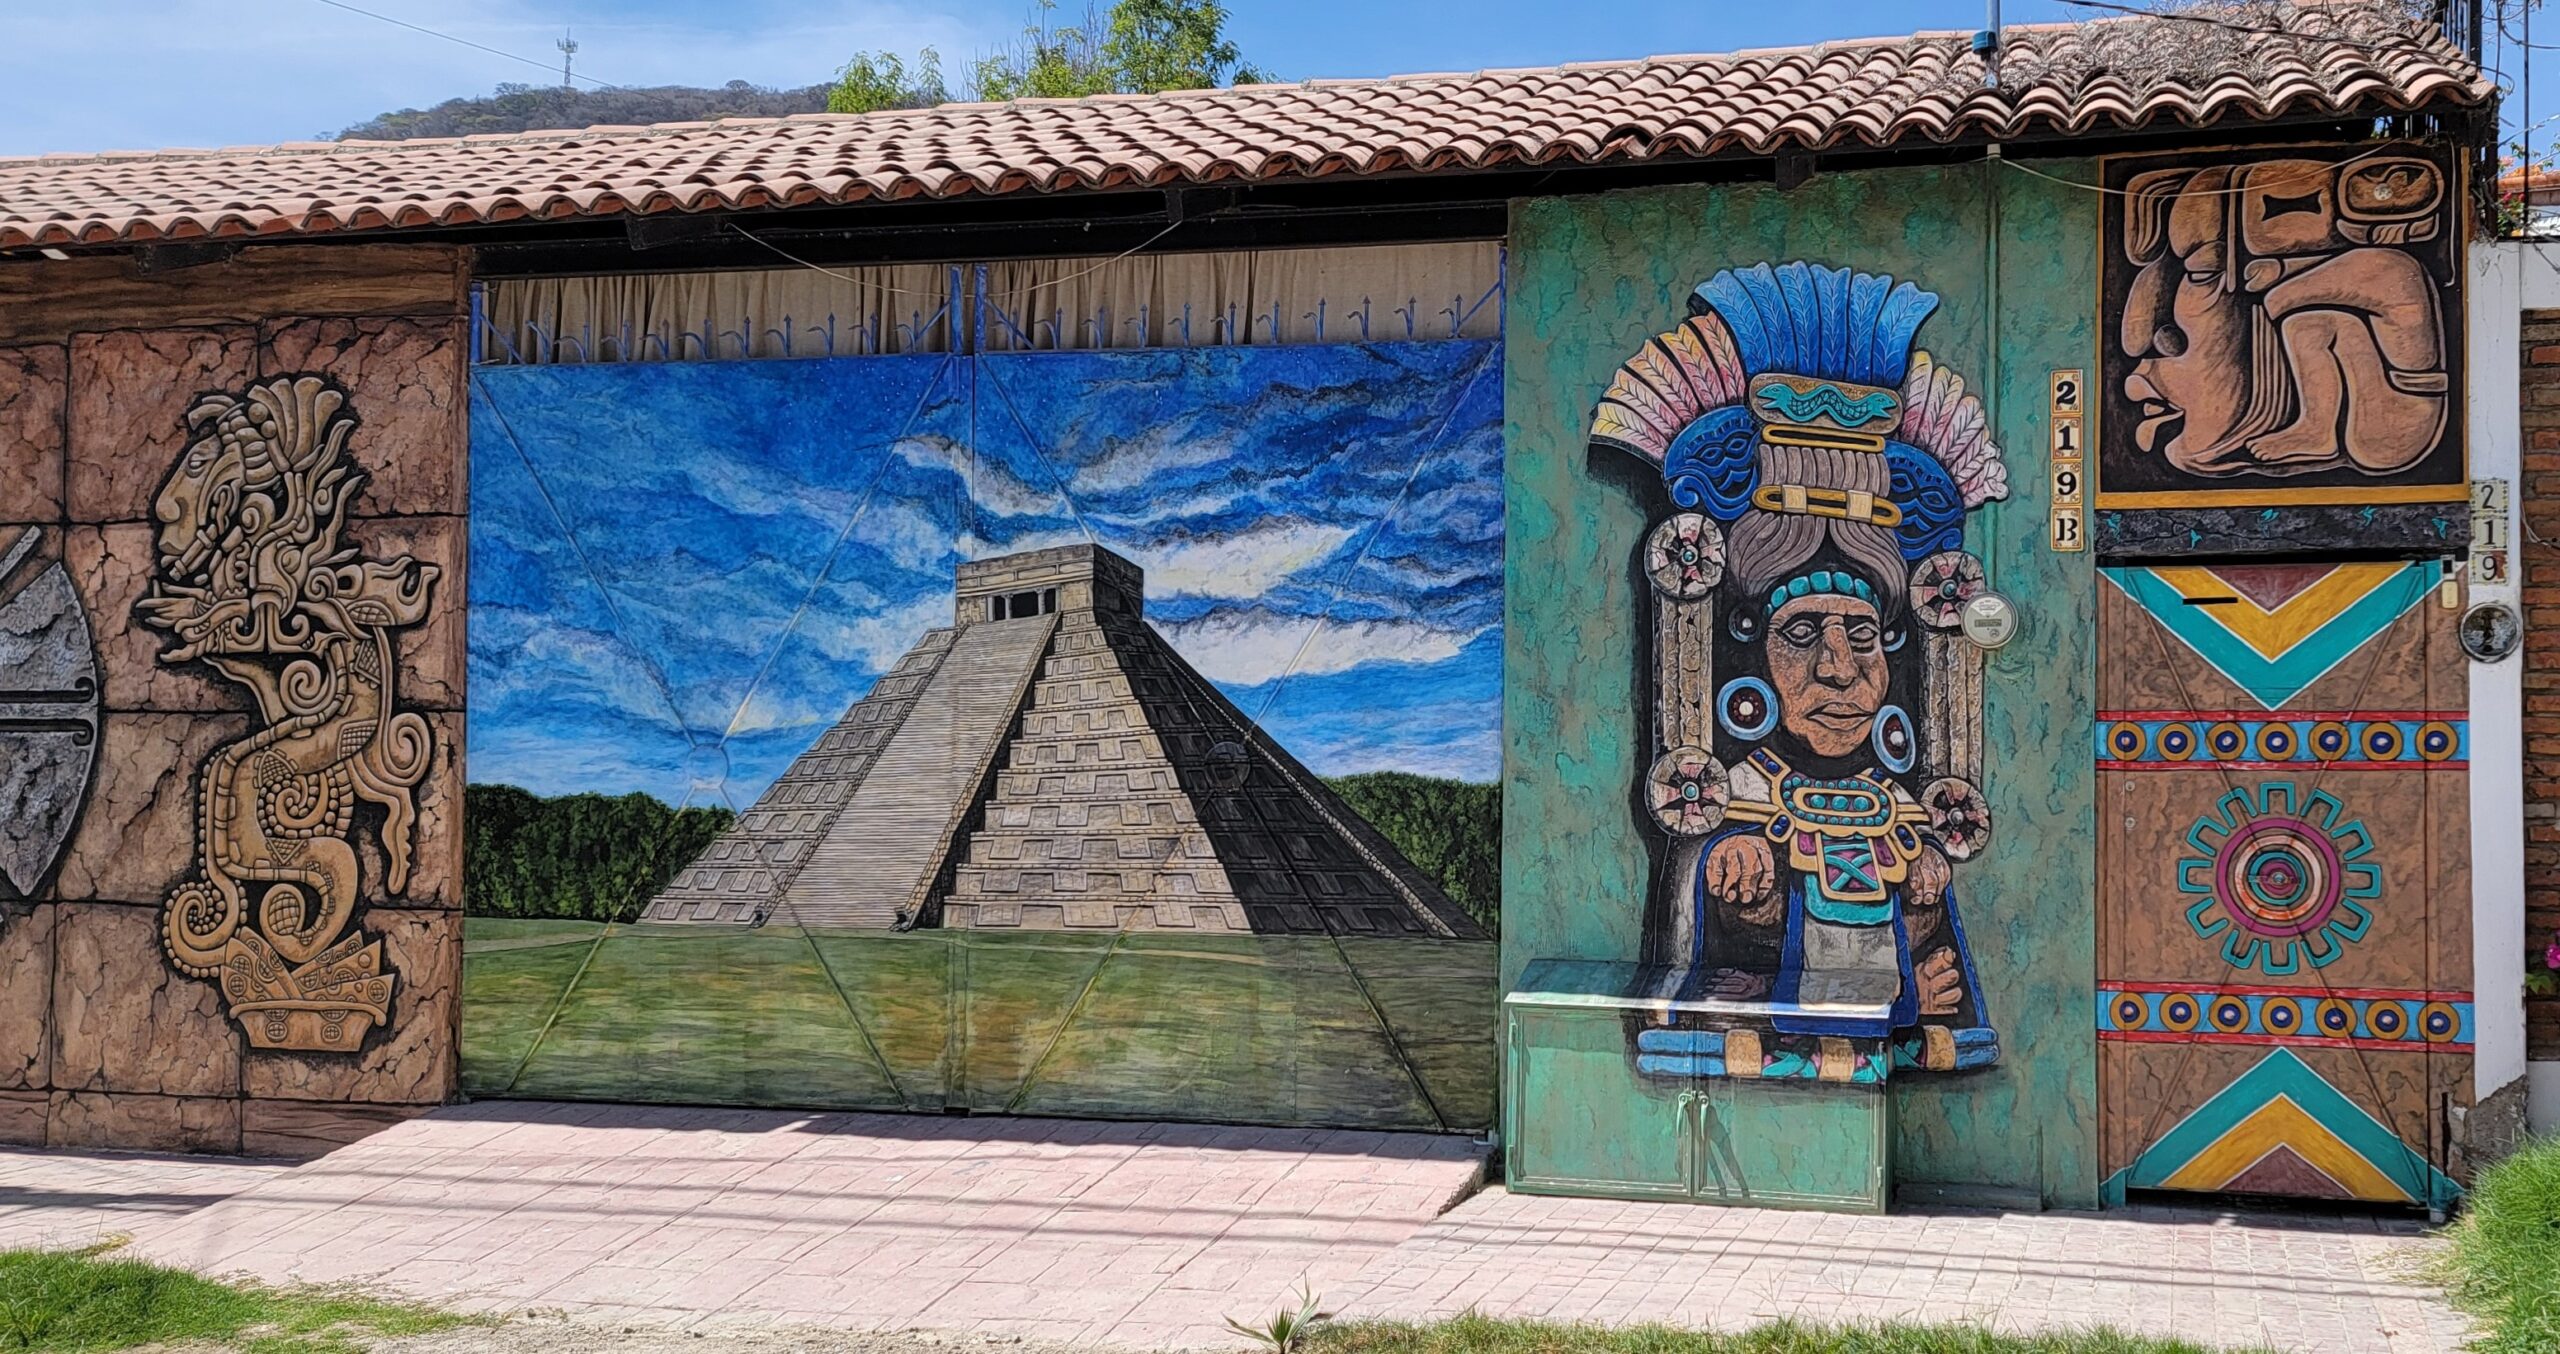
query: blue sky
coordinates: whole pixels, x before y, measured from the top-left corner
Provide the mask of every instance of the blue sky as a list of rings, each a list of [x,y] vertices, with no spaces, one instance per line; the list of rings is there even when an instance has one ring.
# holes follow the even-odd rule
[[[643,790],[677,802],[725,770],[725,797],[741,808],[931,627],[950,623],[952,570],[957,561],[1096,538],[1147,570],[1149,619],[1192,664],[1320,774],[1391,769],[1490,781],[1498,772],[1502,538],[1498,345],[1468,342],[1043,354],[981,360],[973,409],[967,366],[935,357],[488,368],[476,374],[472,415],[471,777],[547,792]]]
[[[501,80],[543,80],[542,71],[305,0],[82,0],[74,5],[13,5],[0,51],[0,154],[277,142],[326,135],[383,110],[485,92]],[[1568,61],[1804,43],[1830,38],[1980,27],[1985,6],[1977,0],[1858,0],[1774,5],[1742,0],[1624,0],[1608,5],[1496,0],[1231,0],[1231,30],[1249,57],[1284,79],[1551,64]],[[350,0],[363,7],[548,63],[563,28],[575,30],[581,71],[615,83],[806,84],[825,78],[854,50],[937,47],[954,66],[1017,35],[1031,10],[1026,0],[537,0]],[[2082,16],[2056,0],[2007,0],[2008,22],[2041,22]],[[2560,108],[2560,70],[2538,82],[2538,117]],[[2536,41],[2560,41],[2558,16]]]

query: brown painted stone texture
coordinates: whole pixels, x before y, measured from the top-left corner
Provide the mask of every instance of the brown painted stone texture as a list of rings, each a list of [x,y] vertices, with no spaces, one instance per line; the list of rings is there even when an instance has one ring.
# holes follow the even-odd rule
[[[43,1147],[46,1143],[51,1094],[43,1091],[0,1090],[0,1146]]]
[[[359,514],[460,514],[466,511],[462,448],[466,443],[467,349],[460,320],[374,319],[300,319],[266,327],[259,360],[265,376],[316,374],[336,378],[348,391],[361,424],[349,443],[350,454],[369,476],[368,487],[356,501]]]
[[[398,1104],[436,1103],[450,1097],[457,1082],[462,920],[453,912],[372,908],[358,912],[358,926],[384,940],[386,964],[398,975],[388,1033],[375,1032],[357,1056],[250,1049],[245,1055],[242,1087],[251,1098]]]
[[[54,905],[47,903],[0,903],[0,1089],[43,1089],[50,1085],[51,1061],[48,1034],[54,960]]]
[[[195,782],[198,769],[216,747],[246,735],[251,724],[247,715],[194,716],[168,713],[130,713],[105,716],[97,774],[81,822],[58,870],[55,891],[62,898],[158,904],[172,886],[189,873],[195,850]]]
[[[386,561],[407,555],[436,568],[438,575],[432,586],[430,611],[422,623],[401,629],[394,637],[398,669],[400,707],[419,711],[463,709],[467,681],[466,610],[467,519],[459,516],[366,518],[349,523],[348,538],[369,559]]]
[[[64,345],[47,344],[0,348],[0,522],[55,522],[63,518],[64,424],[68,354]]]
[[[240,388],[254,378],[257,349],[254,328],[232,327],[75,335],[70,347],[69,455],[67,473],[68,516],[74,522],[142,521],[150,518],[151,504],[188,437],[184,416],[202,394]]]
[[[153,1093],[188,1096],[235,1096],[241,1087],[241,1035],[226,1015],[215,983],[183,976],[166,962],[160,948],[160,908],[115,904],[58,903],[52,1011],[54,1029],[52,1083],[55,1089]]]
[[[290,1101],[247,1100],[242,1103],[242,1154],[254,1157],[315,1157],[432,1109],[433,1105],[379,1106]]]
[[[202,664],[167,665],[158,656],[171,639],[165,632],[142,625],[134,609],[152,580],[154,568],[154,530],[148,523],[127,522],[71,527],[64,533],[64,563],[91,623],[103,673],[104,703],[109,711],[195,711],[248,710],[251,701],[245,687],[223,679]]]
[[[237,1154],[241,1143],[241,1103],[235,1099],[56,1091],[51,1098],[46,1146],[58,1149],[83,1148]]]

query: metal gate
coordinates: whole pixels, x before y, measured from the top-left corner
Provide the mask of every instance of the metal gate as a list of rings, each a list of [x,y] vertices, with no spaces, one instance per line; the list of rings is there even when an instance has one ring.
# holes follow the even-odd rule
[[[2446,1173],[2448,1111],[2470,1085],[2473,1020],[2469,961],[2466,676],[2456,633],[2461,588],[2438,561],[2116,567],[2102,571],[2097,717],[2101,1142],[2111,1201],[2134,1189],[2222,1192],[2440,1206],[2460,1192]]]

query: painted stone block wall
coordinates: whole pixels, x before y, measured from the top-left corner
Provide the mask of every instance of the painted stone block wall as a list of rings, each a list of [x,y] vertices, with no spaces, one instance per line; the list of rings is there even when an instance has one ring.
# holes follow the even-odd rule
[[[2526,672],[2524,698],[2527,928],[2524,940],[2527,972],[2541,969],[2547,947],[2560,943],[2560,545],[2549,544],[2560,539],[2560,311],[2526,311],[2521,316],[2523,364],[2520,373],[2523,483],[2518,487],[2526,537],[2516,543],[2522,586]],[[2527,998],[2528,1056],[2535,1060],[2560,1060],[2560,995]]]
[[[1507,984],[1535,959],[1643,959],[1645,904],[1671,842],[1636,799],[1654,754],[1648,720],[1648,581],[1639,558],[1662,486],[1627,457],[1592,449],[1595,408],[1629,356],[1688,317],[1691,291],[1717,275],[1776,264],[1782,291],[1792,262],[1892,278],[1937,296],[1917,345],[1965,379],[2009,461],[2009,493],[1967,514],[1963,548],[1980,558],[1988,585],[2018,602],[2020,634],[1982,664],[1983,791],[1994,826],[1987,846],[1960,865],[1972,973],[1965,1000],[1999,1032],[1998,1064],[1949,1075],[1895,1078],[1894,1177],[1901,1186],[2030,1193],[2057,1205],[2095,1202],[2095,1040],[2088,1014],[2094,958],[2091,761],[2093,584],[2088,556],[2048,550],[2047,413],[2053,371],[2094,366],[2096,199],[2089,191],[1993,165],[1820,176],[1788,192],[1762,185],[1681,188],[1524,203],[1514,211],[1507,318],[1504,975]],[[2091,165],[2038,166],[2086,183]]]
[[[0,835],[12,844],[0,867],[0,1143],[286,1155],[314,1154],[448,1099],[456,1088],[464,648],[466,262],[459,250],[256,248],[225,261],[152,274],[121,258],[0,268],[0,743]]]

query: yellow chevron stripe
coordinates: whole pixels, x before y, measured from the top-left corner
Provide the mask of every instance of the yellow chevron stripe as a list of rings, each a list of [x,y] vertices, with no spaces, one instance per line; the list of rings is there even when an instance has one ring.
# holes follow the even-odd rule
[[[2266,659],[2275,660],[2398,574],[2406,565],[2394,562],[2341,564],[2316,583],[2271,610],[2262,607],[2208,568],[2191,566],[2154,567],[2153,574],[2184,598],[2234,596],[2238,601],[2202,608],[2206,615]]]
[[[2399,1203],[2415,1202],[2399,1186],[2288,1097],[2278,1096],[2247,1116],[2161,1182],[2165,1188],[2211,1192],[2222,1188],[2276,1147],[2288,1147],[2360,1200]]]

